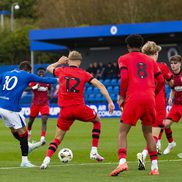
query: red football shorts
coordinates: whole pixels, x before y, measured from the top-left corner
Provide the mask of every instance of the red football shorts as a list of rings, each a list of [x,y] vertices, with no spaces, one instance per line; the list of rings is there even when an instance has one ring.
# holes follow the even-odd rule
[[[97,114],[94,110],[87,106],[82,104],[83,105],[78,105],[69,107],[65,107],[61,108],[59,117],[57,121],[57,124],[58,128],[64,131],[70,130],[69,129],[75,120],[78,120],[86,122],[92,121],[96,118]]]
[[[154,98],[150,97],[146,98],[140,97],[140,98],[136,96],[137,99],[133,98],[126,100],[126,102],[124,106],[123,112],[121,116],[121,121],[122,123],[135,126],[137,122],[140,119],[142,121],[142,125],[146,126],[151,125],[155,122],[156,113],[155,106],[155,102]]]
[[[181,118],[182,114],[182,105],[172,105],[172,106],[167,116],[167,119],[170,119],[175,122],[179,122]]]
[[[36,105],[32,105],[30,109],[30,117],[37,117],[40,111],[41,115],[49,115],[50,109],[49,105],[38,106]]]

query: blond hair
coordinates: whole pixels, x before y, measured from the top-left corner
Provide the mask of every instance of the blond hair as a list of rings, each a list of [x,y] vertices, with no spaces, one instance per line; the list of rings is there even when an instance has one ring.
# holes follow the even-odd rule
[[[80,60],[81,61],[82,60],[82,56],[81,53],[80,53],[77,51],[71,51],[68,56],[69,60]]]
[[[155,42],[151,41],[148,41],[143,45],[142,49],[142,53],[149,55],[153,55],[157,53],[158,52],[160,52],[162,48],[160,47],[162,46],[158,46]]]

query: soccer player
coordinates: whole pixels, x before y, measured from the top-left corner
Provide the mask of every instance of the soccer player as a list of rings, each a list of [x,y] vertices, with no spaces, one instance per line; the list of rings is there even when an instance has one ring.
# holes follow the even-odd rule
[[[119,165],[110,174],[110,176],[117,176],[121,172],[128,170],[128,166],[126,161],[127,147],[127,136],[131,126],[135,126],[138,120],[141,119],[143,134],[147,143],[149,154],[151,161],[151,170],[149,174],[154,175],[159,175],[157,157],[156,144],[153,138],[152,133],[152,125],[155,120],[156,115],[155,104],[155,92],[157,95],[162,88],[161,84],[163,84],[164,80],[160,70],[156,63],[153,59],[146,55],[140,52],[140,50],[143,44],[143,38],[139,35],[133,35],[129,35],[126,39],[127,46],[129,53],[119,57],[118,62],[120,70],[121,83],[120,86],[120,96],[118,102],[119,106],[123,106],[123,112],[121,117],[121,121],[119,129],[118,153],[119,161]],[[156,87],[155,84],[155,78],[156,80]]]
[[[157,94],[155,99],[156,103],[156,120],[153,124],[152,127],[152,131],[153,137],[156,143],[157,143],[160,131],[164,127],[163,122],[166,118],[166,104],[165,87],[165,83],[164,81],[163,86],[159,93]],[[147,55],[154,59],[156,61],[157,61],[160,50],[161,52],[161,47],[156,44],[156,43],[152,41],[148,41],[142,48],[142,53],[146,54]],[[157,62],[158,65],[166,82],[171,85],[172,85],[172,74],[165,62]],[[148,152],[147,145],[146,147],[142,152],[137,154],[138,164],[138,169],[140,170],[144,170],[145,168],[145,160],[148,154]]]
[[[31,70],[31,66],[29,62],[27,61],[22,61],[19,66],[19,70],[14,70],[3,73],[0,76],[0,114],[6,126],[10,128],[11,132],[16,139],[20,142],[20,146],[22,155],[22,161],[20,165],[22,167],[31,167],[35,166],[29,162],[28,157],[28,151],[33,148],[29,148],[28,143],[28,133],[26,129],[26,125],[24,116],[20,113],[21,108],[20,105],[20,100],[23,92],[30,82],[41,82],[53,84],[58,82],[55,78],[45,78],[39,77],[36,75],[29,73]]]
[[[41,136],[40,141],[43,146],[46,142],[45,138],[46,134],[47,122],[50,110],[49,103],[49,99],[51,87],[51,84],[41,83],[33,82],[28,85],[30,86],[33,91],[34,96],[30,110],[30,115],[28,125],[28,139],[30,140],[31,135],[31,131],[33,123],[36,117],[38,116],[39,112],[41,113],[42,125],[41,132]],[[37,69],[37,73],[39,76],[44,77],[45,75],[45,68],[41,67]]]
[[[103,84],[95,78],[89,73],[79,68],[82,60],[82,56],[79,52],[75,51],[70,51],[68,58],[64,56],[60,58],[57,62],[52,64],[47,67],[47,70],[52,73],[59,78],[58,104],[61,108],[59,117],[57,121],[57,129],[56,136],[50,144],[45,158],[40,168],[42,169],[46,169],[50,162],[52,156],[55,152],[57,150],[58,146],[62,141],[64,136],[71,126],[75,120],[78,120],[86,122],[93,122],[92,137],[92,145],[90,155],[90,159],[99,161],[103,161],[105,159],[101,156],[100,156],[97,150],[98,146],[101,129],[101,121],[99,117],[96,112],[89,107],[84,103],[84,85],[88,82],[99,88],[100,92],[105,96],[108,102],[108,108],[110,113],[112,113],[114,109],[114,105],[111,99],[107,90]],[[56,67],[65,63],[69,63],[67,67],[62,67],[56,68]]]
[[[175,122],[177,123],[180,121],[182,114],[182,73],[181,69],[182,61],[182,57],[179,55],[174,55],[176,56],[172,56],[169,61],[170,61],[171,68],[173,72],[173,78],[174,82],[172,88],[171,95],[170,93],[169,103],[172,104],[172,106],[167,116],[167,118],[164,123],[166,129],[170,129],[170,127],[174,121]],[[164,154],[168,154],[176,145],[176,143],[175,142],[169,142],[167,147],[164,151]],[[170,141],[173,141],[172,134],[172,133],[173,132],[169,133],[168,138],[172,140]],[[173,100],[173,104],[172,103]]]

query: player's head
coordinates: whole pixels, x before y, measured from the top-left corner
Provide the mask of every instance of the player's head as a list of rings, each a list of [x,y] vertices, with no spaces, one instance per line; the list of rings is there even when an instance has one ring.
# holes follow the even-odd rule
[[[22,70],[29,72],[31,72],[32,68],[30,62],[28,61],[24,61],[19,64],[19,69]]]
[[[162,48],[154,42],[152,41],[148,41],[143,45],[142,49],[142,53],[143,53],[152,57],[156,60],[158,59],[158,55]]]
[[[44,77],[45,75],[45,71],[47,70],[43,67],[39,67],[37,70],[37,74],[40,76]]]
[[[80,66],[82,60],[82,56],[81,53],[80,53],[77,51],[71,51],[68,56],[69,61],[68,62],[69,66],[70,65]]]
[[[180,55],[175,55],[171,57],[170,56],[169,60],[171,67],[172,71],[175,73],[177,73],[181,70],[182,58]]]
[[[129,35],[128,37],[126,37],[125,41],[127,45],[128,51],[131,52],[135,50],[138,51],[140,50],[142,46],[144,41],[142,36],[138,34],[133,34]]]

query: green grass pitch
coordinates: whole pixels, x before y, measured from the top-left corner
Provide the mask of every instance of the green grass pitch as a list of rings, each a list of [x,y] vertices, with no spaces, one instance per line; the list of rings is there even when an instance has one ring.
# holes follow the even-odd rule
[[[178,182],[182,182],[182,159],[177,158],[177,154],[182,152],[182,122],[172,125],[174,139],[178,145],[175,148],[170,154],[165,156],[163,155],[159,156],[159,162],[160,176],[152,176],[148,175],[150,168],[150,163],[149,159],[147,160],[146,169],[145,171],[138,171],[137,168],[136,154],[142,150],[145,145],[145,142],[142,134],[140,121],[138,122],[137,127],[133,127],[130,131],[128,138],[128,150],[127,158],[129,167],[129,171],[121,173],[118,177],[110,177],[109,174],[118,164],[117,153],[117,146],[119,119],[102,119],[102,129],[100,142],[99,153],[105,157],[104,162],[100,163],[90,160],[89,156],[91,140],[92,123],[84,123],[77,121],[74,123],[70,131],[68,132],[58,150],[52,158],[50,166],[45,170],[40,170],[39,167],[31,168],[27,169],[19,167],[21,159],[19,146],[17,141],[12,137],[9,130],[4,125],[2,121],[0,123],[0,181],[5,182],[50,182],[54,181],[71,182],[104,182],[109,181],[140,182],[152,181],[163,182],[171,181]],[[49,142],[53,139],[56,129],[56,119],[49,119],[48,124],[47,141],[46,145],[32,152],[29,156],[29,160],[34,164],[38,166],[41,164],[47,150]],[[64,147],[70,148],[73,152],[74,158],[70,163],[64,164],[60,162],[57,156],[58,151]],[[38,118],[33,125],[32,136],[32,140],[38,141],[40,137],[40,121]],[[162,150],[168,145],[164,133],[162,144]]]

